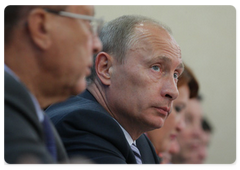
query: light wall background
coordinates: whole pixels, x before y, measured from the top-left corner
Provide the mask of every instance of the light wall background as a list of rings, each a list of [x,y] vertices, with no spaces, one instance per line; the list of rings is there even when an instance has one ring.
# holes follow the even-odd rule
[[[169,26],[171,29],[176,40],[181,47],[183,60],[194,72],[200,83],[200,92],[203,96],[204,99],[203,104],[204,114],[212,124],[214,131],[208,151],[208,155],[206,163],[211,164],[227,164],[234,163],[236,159],[236,9],[232,6],[95,6],[96,15],[97,17],[104,16],[105,21],[109,21],[125,14],[137,14],[147,16],[157,20]]]

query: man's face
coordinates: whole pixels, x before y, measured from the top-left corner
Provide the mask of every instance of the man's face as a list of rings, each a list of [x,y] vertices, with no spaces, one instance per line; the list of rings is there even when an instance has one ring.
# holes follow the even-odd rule
[[[162,158],[162,162],[160,163],[164,164],[168,164],[172,162],[172,155],[179,152],[180,148],[179,149],[179,144],[177,140],[174,140],[170,142],[170,147],[168,151],[163,152],[159,154],[160,158]]]
[[[191,99],[188,104],[187,106],[186,117],[186,126],[184,130],[180,133],[178,139],[180,146],[181,149],[180,150],[179,156],[185,160],[184,164],[185,163],[196,163],[197,160],[193,160],[193,159],[198,157],[194,156],[198,151],[200,146],[201,146],[201,139],[202,131],[201,126],[202,110],[200,101],[199,101],[196,99]]]
[[[52,55],[48,61],[50,70],[46,70],[51,72],[50,82],[54,85],[53,89],[48,93],[52,93],[54,95],[60,93],[64,97],[68,96],[72,94],[77,94],[83,91],[86,87],[86,82],[85,78],[90,74],[90,68],[93,63],[93,55],[94,51],[97,52],[102,49],[102,45],[98,37],[93,35],[91,31],[90,21],[85,20],[81,19],[76,19],[57,15],[53,14],[48,14],[51,18],[52,36],[53,42],[50,55]],[[91,6],[68,6],[65,11],[78,14],[93,16],[94,12],[94,8]]]
[[[191,158],[189,158],[188,162],[191,163],[200,164],[204,163],[205,160],[207,155],[207,148],[209,144],[210,138],[210,132],[207,132],[202,130],[201,136],[200,139],[200,143],[199,145],[192,155]]]
[[[110,105],[112,112],[118,113],[114,115],[121,124],[129,127],[136,128],[136,126],[139,132],[144,131],[151,130],[162,127],[172,108],[172,101],[177,98],[178,94],[177,83],[177,77],[183,72],[181,57],[181,53],[179,47],[173,38],[164,30],[152,25],[146,24],[142,24],[136,27],[135,31],[138,36],[137,42],[129,48],[122,65],[115,60],[111,69],[111,84],[109,88],[110,89],[108,94]]]

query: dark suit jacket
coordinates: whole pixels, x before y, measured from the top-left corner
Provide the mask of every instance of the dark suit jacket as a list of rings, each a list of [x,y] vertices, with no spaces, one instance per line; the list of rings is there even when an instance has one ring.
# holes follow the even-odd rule
[[[96,163],[111,164],[122,164],[126,163],[131,164],[135,164],[136,162],[135,158],[131,149],[125,137],[121,128],[117,123],[96,100],[89,91],[85,91],[83,94],[73,97],[64,102],[53,105],[48,108],[46,112],[49,116],[56,127],[68,153],[69,157],[73,157],[77,155],[82,155],[88,158],[92,161]],[[141,135],[137,141],[137,145],[139,149],[142,156],[142,162],[146,164],[150,164],[159,163],[158,158],[151,143],[145,135]]]
[[[40,123],[33,103],[28,92],[28,91],[24,85],[17,81],[9,74],[5,71],[5,81],[4,83],[5,93],[4,124],[4,131],[5,135],[4,142],[4,156],[7,163],[24,163],[22,161],[27,161],[25,163],[31,162],[36,163],[35,161],[42,163],[54,163],[54,162],[45,145],[44,138],[43,129],[41,123]],[[54,127],[53,128],[56,141],[58,156],[58,161],[63,162],[67,161],[67,155],[64,148],[62,143]]]

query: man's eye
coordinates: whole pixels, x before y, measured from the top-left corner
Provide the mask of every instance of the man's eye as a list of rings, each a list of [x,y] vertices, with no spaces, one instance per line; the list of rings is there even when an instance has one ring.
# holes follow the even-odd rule
[[[179,76],[178,73],[174,73],[174,78],[177,79],[178,79]]]
[[[152,66],[152,69],[155,71],[160,72],[160,67],[158,66]]]

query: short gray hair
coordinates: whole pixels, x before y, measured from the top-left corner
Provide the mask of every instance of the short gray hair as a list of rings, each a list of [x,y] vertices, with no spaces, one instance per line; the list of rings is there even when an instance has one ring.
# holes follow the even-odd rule
[[[101,41],[102,41],[103,47],[102,51],[107,53],[113,56],[118,62],[123,63],[124,58],[129,48],[132,47],[134,41],[135,43],[137,39],[137,37],[134,31],[136,26],[142,23],[147,23],[155,25],[160,27],[164,29],[170,34],[171,34],[171,30],[166,26],[162,24],[159,22],[147,17],[138,15],[124,15],[109,22],[104,25],[101,31],[99,36]],[[91,80],[95,79],[96,74],[95,69],[95,62],[96,54],[94,57],[94,65],[92,68],[92,75],[87,78]]]

